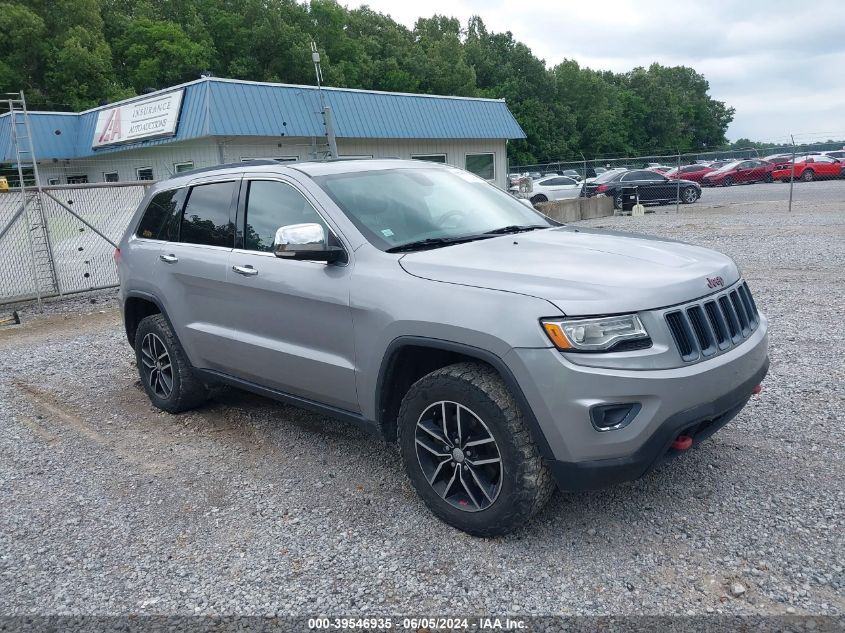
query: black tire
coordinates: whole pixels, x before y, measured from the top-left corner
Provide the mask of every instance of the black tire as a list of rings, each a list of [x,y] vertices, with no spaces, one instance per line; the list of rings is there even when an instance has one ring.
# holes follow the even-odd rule
[[[616,210],[622,209],[622,192],[618,193],[614,196],[614,209],[618,209]]]
[[[724,178],[723,182],[723,186],[726,187],[732,186],[734,183],[734,181],[732,177],[729,176]]]
[[[139,323],[135,338],[136,361],[142,385],[153,405],[170,413],[177,413],[197,407],[208,399],[209,393],[207,386],[198,379],[182,347],[164,316],[159,313],[145,318]],[[163,361],[159,360],[165,355]]]
[[[764,179],[765,183],[772,183],[773,181],[773,177],[770,171],[769,173],[767,173]]]
[[[547,503],[555,488],[550,472],[526,426],[521,409],[496,371],[482,363],[464,362],[444,367],[425,376],[412,385],[403,399],[398,417],[398,437],[401,455],[411,483],[432,513],[447,524],[473,535],[488,537],[507,533],[525,524]],[[451,417],[445,406],[462,406],[463,439],[446,437],[446,442],[429,437],[430,431],[423,432],[424,416],[433,410],[435,419],[442,406],[448,420],[446,430],[458,436],[456,417]],[[498,475],[487,488],[490,494],[481,495],[484,489],[471,483],[480,466],[473,462],[490,461],[490,455],[499,455]],[[479,437],[471,425],[495,441],[486,440],[482,447],[466,447],[467,437]],[[441,461],[430,484],[423,463],[426,459]],[[439,457],[431,457],[427,451],[418,448],[418,439],[424,440],[443,452]],[[445,496],[436,490],[435,485],[445,487]],[[437,423],[432,428],[444,437]],[[468,469],[467,484],[461,482]]]
[[[813,170],[809,169],[806,169],[802,174],[801,179],[802,181],[807,182],[811,182],[815,179],[815,175]]]
[[[548,198],[544,195],[543,194],[539,194],[530,198],[530,203],[531,201],[532,205],[536,205],[543,202],[547,202]]]
[[[696,202],[698,199],[700,194],[696,188],[691,186],[687,187],[681,191],[681,202],[685,204],[690,204]]]

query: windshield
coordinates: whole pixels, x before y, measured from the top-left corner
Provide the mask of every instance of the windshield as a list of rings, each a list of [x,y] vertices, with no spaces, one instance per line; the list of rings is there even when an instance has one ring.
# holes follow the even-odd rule
[[[321,176],[314,179],[373,245],[384,250],[422,240],[447,240],[479,236],[505,227],[526,226],[552,227],[557,224],[512,196],[474,175],[452,168],[410,168],[354,172]]]
[[[593,182],[596,183],[603,183],[607,182],[612,181],[621,176],[621,174],[626,172],[623,170],[610,170],[598,175]]]
[[[741,161],[735,161],[728,163],[720,167],[715,171],[728,171],[734,169],[739,165]]]

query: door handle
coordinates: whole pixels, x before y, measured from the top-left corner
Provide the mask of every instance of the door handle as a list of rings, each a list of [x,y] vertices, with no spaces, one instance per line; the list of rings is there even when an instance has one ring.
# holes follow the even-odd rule
[[[250,265],[244,266],[232,266],[232,270],[236,273],[246,276],[253,276],[258,274],[258,270]]]
[[[178,257],[172,254],[168,254],[170,255],[160,255],[160,260],[166,263],[174,263],[178,262]]]

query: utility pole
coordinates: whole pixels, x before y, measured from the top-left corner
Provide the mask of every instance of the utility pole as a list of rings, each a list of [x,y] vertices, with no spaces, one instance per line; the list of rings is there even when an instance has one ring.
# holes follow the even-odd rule
[[[326,131],[326,136],[329,148],[330,158],[338,158],[336,139],[331,108],[325,105],[324,96],[322,90],[322,84],[323,78],[320,61],[320,55],[315,42],[311,41],[312,60],[314,64],[318,90],[324,127]]]

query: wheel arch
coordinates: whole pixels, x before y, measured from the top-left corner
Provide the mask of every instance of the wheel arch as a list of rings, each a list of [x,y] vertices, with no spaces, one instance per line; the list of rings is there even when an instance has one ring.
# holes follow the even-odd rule
[[[166,319],[172,330],[173,330],[168,314],[161,301],[153,294],[140,291],[128,291],[123,306],[123,315],[124,325],[128,341],[134,348],[135,342],[135,336],[138,325],[143,318],[155,314],[161,314]]]
[[[402,336],[393,340],[385,351],[379,370],[375,393],[375,403],[376,421],[382,437],[389,442],[395,442],[397,433],[397,417],[402,399],[412,384],[432,371],[459,362],[479,362],[492,367],[501,378],[520,407],[527,426],[542,456],[547,459],[553,459],[553,453],[529,404],[512,371],[500,357],[488,350],[452,341],[414,336]]]

